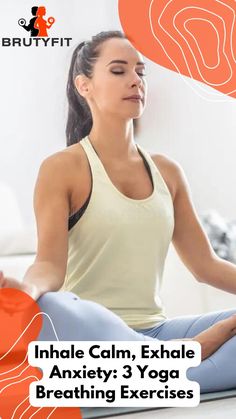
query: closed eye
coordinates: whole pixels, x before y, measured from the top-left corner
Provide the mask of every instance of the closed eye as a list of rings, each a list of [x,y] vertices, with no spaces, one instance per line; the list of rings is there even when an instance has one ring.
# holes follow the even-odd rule
[[[111,72],[114,74],[119,75],[126,73],[123,71],[116,71],[112,70]],[[146,74],[138,72],[136,73],[141,77],[145,77],[146,75]]]

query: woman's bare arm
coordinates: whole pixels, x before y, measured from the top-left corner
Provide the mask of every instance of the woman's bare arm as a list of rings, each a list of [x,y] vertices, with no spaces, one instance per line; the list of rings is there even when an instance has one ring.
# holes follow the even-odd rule
[[[181,259],[198,281],[207,283],[221,289],[234,293],[236,293],[236,267],[231,263],[219,258],[214,252],[197,215],[192,202],[190,189],[185,174],[179,164],[163,155],[155,154],[152,157],[168,186],[174,204],[175,220],[175,226],[172,241]],[[201,344],[202,352],[202,361],[211,355],[230,338],[236,335],[236,315],[233,315],[226,319],[219,321],[207,329],[192,338],[172,339],[181,341],[190,340],[196,341]]]
[[[66,271],[68,251],[68,235],[69,199],[70,171],[71,163],[70,156],[63,152],[59,152],[45,160],[42,164],[40,168],[35,188],[34,197],[34,207],[37,225],[38,239],[38,243],[37,254],[34,262],[28,269],[24,276],[22,284],[11,278],[2,279],[0,286],[7,287],[14,287],[22,289],[30,295],[36,300],[43,294],[48,291],[55,291],[59,290],[64,281]]]
[[[176,190],[174,202],[175,222],[175,226],[172,241],[177,252],[186,266],[192,273],[199,282],[206,283],[215,287],[231,293],[236,294],[236,266],[233,264],[218,257],[214,251],[208,238],[202,226],[193,204],[189,185],[183,170],[176,162],[171,161],[172,171],[176,181]]]

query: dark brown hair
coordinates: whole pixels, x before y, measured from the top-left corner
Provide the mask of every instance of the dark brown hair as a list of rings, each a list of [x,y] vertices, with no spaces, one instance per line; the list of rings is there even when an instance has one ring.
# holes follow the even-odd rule
[[[89,78],[92,78],[94,64],[99,56],[100,50],[99,48],[102,43],[109,39],[113,38],[128,39],[122,31],[105,31],[99,33],[91,38],[91,40],[82,42],[76,47],[73,53],[70,67],[67,85],[68,112],[68,116],[66,128],[67,146],[69,146],[78,142],[87,135],[88,135],[91,130],[93,124],[91,111],[85,99],[80,95],[75,86],[74,81],[77,75],[83,74]],[[137,120],[133,120],[135,134],[137,131]]]

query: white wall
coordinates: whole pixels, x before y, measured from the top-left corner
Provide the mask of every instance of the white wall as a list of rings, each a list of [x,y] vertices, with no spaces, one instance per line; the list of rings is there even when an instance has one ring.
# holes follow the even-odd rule
[[[54,16],[56,20],[54,25],[49,32],[49,37],[73,37],[71,47],[37,48],[22,47],[0,48],[0,87],[1,97],[0,104],[1,128],[0,179],[12,187],[17,195],[22,215],[27,223],[34,222],[32,203],[33,189],[40,163],[48,155],[65,147],[66,101],[66,84],[68,70],[73,49],[81,41],[106,28],[110,19],[110,10],[108,5],[115,3],[111,0],[70,0],[62,2],[51,0],[44,3],[47,12],[45,17]],[[8,2],[0,2],[0,13],[2,21],[0,27],[0,37],[24,37],[29,38],[29,34],[17,24],[19,18],[23,17],[28,21],[31,17],[31,8],[35,2],[12,0]]]
[[[236,100],[228,102],[219,103],[209,102],[199,96],[188,86],[196,84],[190,81],[186,85],[184,78],[153,63],[149,63],[150,80],[149,85],[149,95],[150,101],[143,118],[143,125],[146,131],[141,143],[147,143],[151,148],[174,158],[181,164],[185,171],[191,187],[196,208],[200,213],[211,208],[216,209],[224,217],[236,220],[236,196],[233,189],[236,179],[235,159],[236,151]]]
[[[149,101],[142,120],[143,130],[139,140],[141,144],[152,150],[169,155],[177,160],[184,168],[191,186],[197,211],[202,212],[210,208],[216,208],[223,216],[236,219],[236,194],[234,194],[233,186],[236,182],[235,156],[236,152],[236,100],[231,100],[221,103],[214,103],[200,97],[196,92],[195,85],[199,85],[198,92],[202,86],[210,92],[214,90],[185,78],[146,59],[148,63],[147,69],[149,92]],[[119,25],[118,15],[113,13],[115,27]],[[222,94],[220,97],[223,101],[225,98]]]
[[[59,3],[55,0],[51,0],[46,3],[47,15],[55,15],[56,21],[49,36],[73,37],[73,46],[69,48],[0,48],[1,131],[0,178],[13,187],[18,197],[21,210],[24,218],[33,222],[32,203],[32,193],[39,165],[44,157],[65,146],[66,102],[65,91],[67,75],[72,50],[78,42],[101,30],[120,27],[117,9],[117,0],[77,0],[71,0]],[[197,95],[183,80],[180,76],[149,61],[148,66],[149,100],[142,122],[143,130],[138,141],[148,149],[167,154],[177,160],[185,170],[191,186],[196,207],[200,213],[212,207],[216,209],[224,216],[231,219],[236,218],[236,196],[233,189],[236,179],[235,161],[236,145],[236,100],[229,103],[216,103],[208,102]],[[17,23],[20,17],[30,18],[31,1],[23,1],[11,0],[11,2],[0,2],[1,21],[0,36],[29,36]]]

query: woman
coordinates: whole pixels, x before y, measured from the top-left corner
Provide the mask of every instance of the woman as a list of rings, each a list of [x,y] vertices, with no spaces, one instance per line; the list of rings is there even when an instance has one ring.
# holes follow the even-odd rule
[[[49,157],[41,165],[35,189],[34,203],[38,232],[38,248],[35,262],[29,268],[21,285],[14,279],[1,276],[0,285],[4,287],[18,287],[37,300],[43,312],[47,314],[39,340],[54,340],[56,334],[60,340],[160,340],[191,339],[201,342],[202,350],[202,361],[200,366],[188,370],[188,378],[199,381],[202,393],[236,387],[236,368],[234,360],[236,345],[236,309],[199,316],[189,316],[167,319],[160,300],[155,294],[161,282],[166,254],[171,240],[183,261],[197,279],[232,293],[236,293],[236,266],[216,257],[199,222],[191,201],[188,185],[181,167],[174,161],[162,155],[151,155],[134,142],[133,121],[141,116],[145,107],[147,90],[143,58],[133,47],[125,36],[119,31],[101,32],[89,42],[80,44],[73,53],[68,83],[69,115],[67,127],[68,148]]]

